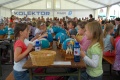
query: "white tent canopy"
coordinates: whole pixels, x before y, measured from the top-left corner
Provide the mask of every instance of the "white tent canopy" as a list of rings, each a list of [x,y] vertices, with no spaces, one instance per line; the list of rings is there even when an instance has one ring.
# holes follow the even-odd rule
[[[0,6],[5,7],[11,9],[32,9],[30,8],[37,9],[47,9],[46,7],[46,3],[48,2],[52,2],[52,6],[54,2],[58,2],[60,1],[61,7],[60,9],[72,9],[72,8],[76,9],[76,8],[73,7],[77,7],[77,9],[90,9],[95,9],[108,6],[120,3],[120,0],[104,0],[104,1],[102,0],[0,0]],[[67,6],[69,7],[66,7]]]
[[[0,15],[3,16],[10,16],[12,14],[12,10],[34,10],[34,9],[38,10],[36,9],[41,10],[53,10],[51,11],[55,10],[53,11],[62,10],[73,10],[71,11],[78,10],[84,10],[82,11],[86,10],[90,12],[84,12],[87,13],[91,13],[90,10],[91,10],[93,15],[94,14],[96,9],[102,8],[104,7],[108,7],[112,5],[119,4],[120,2],[120,0],[103,0],[105,1],[101,0],[0,0]],[[75,12],[74,15],[76,14]]]

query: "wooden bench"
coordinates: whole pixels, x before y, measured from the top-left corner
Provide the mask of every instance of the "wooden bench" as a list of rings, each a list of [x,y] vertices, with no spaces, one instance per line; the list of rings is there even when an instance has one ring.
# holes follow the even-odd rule
[[[113,57],[103,56],[103,58],[105,61],[109,63],[110,67],[109,70],[110,68],[110,76],[112,72],[111,70],[111,67],[113,64],[115,60],[115,57]]]
[[[13,71],[7,76],[6,80],[16,80],[14,78]]]

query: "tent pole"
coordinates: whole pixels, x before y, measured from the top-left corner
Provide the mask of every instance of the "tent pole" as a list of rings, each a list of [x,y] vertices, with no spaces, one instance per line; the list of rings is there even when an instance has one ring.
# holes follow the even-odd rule
[[[54,17],[55,8],[55,4],[56,0],[53,0],[53,20],[55,16]]]
[[[110,17],[110,8],[112,7],[108,6],[107,7],[106,18],[107,19],[111,18]]]

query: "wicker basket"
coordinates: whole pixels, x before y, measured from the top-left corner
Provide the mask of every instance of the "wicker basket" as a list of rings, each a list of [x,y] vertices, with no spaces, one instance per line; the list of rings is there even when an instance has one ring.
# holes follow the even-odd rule
[[[42,50],[38,51],[34,51],[30,53],[31,61],[32,59],[32,64],[38,66],[48,66],[52,64],[53,64],[55,58],[56,52],[55,51],[47,50]]]

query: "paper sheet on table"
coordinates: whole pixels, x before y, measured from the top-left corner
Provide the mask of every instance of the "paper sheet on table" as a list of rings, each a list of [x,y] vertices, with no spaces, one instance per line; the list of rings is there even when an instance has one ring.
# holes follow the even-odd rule
[[[71,61],[53,61],[55,62],[51,65],[71,65]]]

